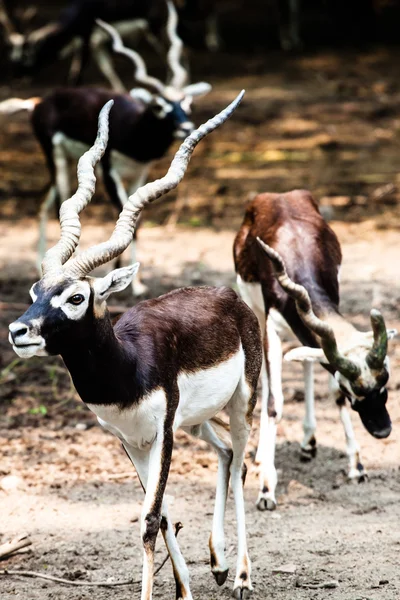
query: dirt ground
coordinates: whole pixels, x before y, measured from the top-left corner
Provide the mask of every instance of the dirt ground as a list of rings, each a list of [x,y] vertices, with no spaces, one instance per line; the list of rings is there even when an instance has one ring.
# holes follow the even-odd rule
[[[398,265],[399,261],[399,197],[397,189],[400,121],[397,53],[378,49],[367,54],[337,56],[329,53],[276,63],[270,60],[265,76],[265,59],[256,56],[244,71],[245,59],[238,59],[240,77],[223,75],[230,58],[224,57],[213,80],[216,91],[199,104],[196,120],[210,116],[244,86],[250,91],[240,113],[197,149],[181,190],[147,212],[138,247],[144,279],[151,297],[180,285],[233,284],[232,244],[246,198],[254,191],[276,191],[306,186],[315,192],[341,241],[344,258],[341,289],[343,313],[365,330],[372,305],[383,310],[388,326],[400,329]],[[16,361],[7,340],[6,326],[23,311],[35,273],[37,228],[35,216],[47,175],[25,114],[0,122],[0,380],[0,480],[10,475],[18,477],[14,489],[0,489],[0,543],[25,531],[33,538],[30,550],[0,563],[0,568],[33,570],[77,581],[140,579],[141,559],[139,525],[142,490],[118,441],[97,426],[94,416],[80,403],[59,358]],[[285,414],[280,425],[276,461],[279,472],[278,509],[271,514],[256,511],[257,473],[253,460],[257,441],[258,409],[246,460],[250,468],[245,490],[250,557],[253,564],[254,600],[272,599],[395,600],[400,597],[399,557],[400,553],[400,347],[395,338],[390,347],[392,366],[388,404],[394,428],[388,440],[374,440],[363,428],[356,414],[351,416],[370,479],[363,484],[348,484],[344,436],[336,408],[327,400],[327,374],[316,368],[318,456],[308,465],[299,461],[303,414],[301,366],[284,365]],[[211,525],[217,461],[205,444],[179,433],[167,491],[173,519],[185,525],[178,539],[190,569],[193,598],[207,600],[230,597],[235,563],[236,541],[233,499],[229,496],[226,523],[227,551],[231,572],[225,587],[217,588],[208,565],[208,538]],[[0,598],[28,600],[128,599],[140,597],[139,585],[111,589],[67,586],[41,580],[0,576]],[[84,218],[83,246],[102,240],[112,228],[113,210],[97,201]],[[174,582],[169,564],[156,577],[154,598],[174,598]],[[127,293],[112,301],[120,307],[133,303]],[[295,574],[272,573],[287,564],[296,566]],[[49,226],[49,242],[58,239],[55,218]],[[198,74],[206,77],[206,59],[197,63]],[[166,554],[160,539],[156,555],[159,563]],[[153,170],[156,176],[166,168],[166,159]],[[308,587],[335,581],[336,588]],[[45,92],[29,87],[24,96]],[[4,87],[2,97],[11,95]]]

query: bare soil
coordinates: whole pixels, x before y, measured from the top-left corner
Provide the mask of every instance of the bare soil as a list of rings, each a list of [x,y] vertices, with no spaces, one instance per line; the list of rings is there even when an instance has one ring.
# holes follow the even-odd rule
[[[222,56],[214,81],[216,92],[204,99],[195,115],[198,122],[225,104],[244,85],[249,91],[245,104],[236,117],[197,149],[181,191],[150,209],[140,234],[139,249],[143,278],[152,296],[182,285],[234,285],[232,245],[247,196],[254,191],[277,191],[306,186],[316,193],[341,241],[344,257],[341,288],[343,312],[359,327],[367,330],[370,307],[381,307],[388,325],[400,329],[398,266],[400,257],[398,203],[399,111],[398,56],[378,49],[366,54],[336,56],[329,53],[271,64],[271,57],[238,60],[247,76],[223,76],[230,61]],[[0,563],[3,568],[33,570],[79,581],[140,579],[141,561],[139,519],[142,496],[140,485],[118,441],[97,426],[94,416],[80,403],[59,358],[16,361],[7,340],[7,324],[22,313],[31,283],[36,280],[36,213],[47,174],[25,114],[1,121],[0,136],[0,370],[0,478],[12,475],[19,477],[16,489],[0,491],[0,542],[27,531],[34,542],[29,552]],[[369,480],[363,484],[348,484],[344,436],[336,408],[327,401],[327,374],[317,368],[316,378],[318,455],[309,465],[299,462],[303,412],[301,366],[284,365],[285,411],[280,426],[276,461],[279,471],[278,510],[270,514],[256,511],[257,473],[253,460],[257,441],[258,409],[247,457],[249,471],[245,491],[250,554],[253,564],[254,599],[395,600],[400,597],[399,557],[400,553],[400,348],[395,339],[390,348],[392,364],[388,403],[394,429],[388,440],[374,440],[363,428],[355,413],[352,418]],[[233,498],[229,497],[226,522],[227,552],[232,574],[224,588],[217,588],[208,565],[208,537],[211,525],[217,461],[205,444],[179,433],[168,488],[172,518],[185,526],[178,538],[191,573],[193,597],[205,600],[230,597],[235,563],[236,540]],[[0,576],[0,597],[27,600],[129,599],[140,597],[139,585],[111,589],[65,586],[45,581]],[[102,240],[112,228],[113,210],[97,201],[84,218],[83,246]],[[156,578],[154,598],[174,598],[174,581],[168,564]],[[273,570],[288,564],[297,566],[294,575],[273,574]],[[56,241],[58,228],[55,218],[49,225],[49,241]],[[113,304],[126,307],[134,301],[124,293]],[[207,59],[200,57],[196,69],[205,77]],[[164,226],[177,207],[178,226]],[[306,586],[336,581],[336,588],[310,588]],[[160,562],[166,553],[160,540],[156,554]],[[166,159],[154,169],[155,176],[166,168]],[[46,91],[28,88],[24,96]]]

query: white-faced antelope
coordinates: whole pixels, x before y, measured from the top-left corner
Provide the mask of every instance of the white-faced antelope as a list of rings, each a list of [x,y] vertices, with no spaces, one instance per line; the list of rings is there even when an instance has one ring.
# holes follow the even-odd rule
[[[31,120],[34,132],[43,150],[50,176],[50,188],[40,210],[39,245],[39,265],[42,260],[46,246],[46,226],[49,210],[57,199],[62,202],[70,197],[69,161],[78,159],[89,147],[96,135],[97,121],[100,109],[110,99],[115,100],[110,122],[110,136],[108,146],[101,160],[101,170],[106,191],[113,204],[119,211],[128,198],[122,179],[130,181],[129,193],[133,193],[145,182],[151,163],[164,155],[175,140],[184,138],[195,128],[189,118],[193,97],[207,94],[211,88],[209,84],[201,82],[187,85],[187,72],[180,63],[182,44],[176,33],[176,14],[172,9],[168,30],[171,43],[167,60],[172,74],[167,85],[147,74],[146,65],[139,54],[132,50],[124,47],[118,34],[110,25],[100,22],[112,37],[114,50],[131,59],[134,65],[134,80],[139,87],[132,90],[130,94],[122,94],[99,88],[63,88],[55,91],[42,99],[36,98],[25,100],[13,98],[0,103],[0,113],[10,114],[19,110],[32,111]],[[138,280],[133,280],[133,294],[140,295],[147,288]],[[131,261],[135,261],[136,253],[135,240],[131,246]]]
[[[301,447],[303,457],[310,459],[316,451],[312,361],[318,360],[334,377],[335,395],[345,432],[349,467],[348,477],[363,481],[365,473],[344,399],[349,398],[352,409],[358,412],[365,427],[375,438],[385,438],[391,433],[391,421],[386,408],[387,394],[386,386],[389,375],[389,359],[387,355],[387,339],[396,332],[386,330],[382,315],[376,310],[371,311],[372,332],[364,333],[359,331],[339,313],[339,272],[342,256],[339,242],[335,234],[319,213],[317,205],[308,191],[297,190],[283,194],[259,194],[249,205],[234,244],[234,257],[239,289],[243,298],[257,315],[264,338],[264,359],[261,373],[262,397],[260,436],[256,460],[260,465],[260,487],[257,505],[260,510],[276,508],[275,492],[277,477],[274,461],[275,451],[276,425],[282,415],[283,399],[281,375],[282,357],[281,342],[274,326],[274,313],[289,327],[304,347],[297,348],[285,355],[285,359],[303,361],[305,376],[305,405],[304,436]]]
[[[191,599],[188,570],[179,549],[163,498],[171,460],[174,431],[179,427],[209,442],[218,453],[218,472],[215,509],[210,544],[212,572],[220,585],[227,579],[228,567],[224,554],[224,534],[223,525],[229,478],[233,489],[238,527],[238,555],[234,592],[235,598],[246,598],[251,589],[250,564],[247,550],[242,478],[244,452],[250,429],[262,356],[261,336],[255,315],[232,289],[207,287],[179,289],[155,299],[142,302],[126,312],[113,328],[106,304],[109,295],[127,287],[137,271],[138,264],[114,270],[102,279],[88,276],[94,268],[115,258],[130,244],[137,219],[144,206],[177,186],[183,177],[194,148],[201,139],[225,121],[239,104],[242,92],[231,105],[191,134],[181,146],[164,177],[137,190],[125,204],[110,239],[73,256],[79,240],[81,228],[79,214],[90,201],[95,185],[94,166],[106,149],[110,102],[100,113],[98,137],[93,147],[79,160],[78,173],[79,186],[75,195],[60,207],[61,238],[46,254],[42,263],[43,277],[31,289],[32,305],[19,319],[10,325],[10,340],[16,353],[23,358],[39,355],[61,355],[71,375],[80,397],[97,416],[100,423],[120,439],[136,469],[145,492],[141,523],[141,533],[144,550],[142,600],[150,600],[152,596],[154,551],[156,538],[160,525],[172,561],[178,598]],[[215,416],[223,408],[230,417],[231,448],[221,437],[222,428]]]

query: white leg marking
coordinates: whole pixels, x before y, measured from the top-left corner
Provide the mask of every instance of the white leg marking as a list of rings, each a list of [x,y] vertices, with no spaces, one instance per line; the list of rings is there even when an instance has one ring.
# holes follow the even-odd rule
[[[47,245],[46,240],[46,231],[47,227],[48,215],[50,209],[53,205],[57,196],[57,189],[55,185],[52,185],[49,190],[47,194],[40,207],[39,216],[39,228],[38,251],[38,261],[37,265],[38,271],[41,275],[41,264],[45,254]]]
[[[305,460],[309,460],[315,456],[316,452],[316,446],[315,433],[316,427],[315,408],[314,385],[314,370],[312,361],[305,360],[303,363],[304,378],[305,394],[305,416],[303,422],[303,428],[304,436],[301,445],[302,458]]]
[[[360,460],[360,447],[355,438],[354,432],[349,412],[346,406],[343,405],[339,407],[340,412],[340,416],[344,429],[346,441],[346,449],[349,460],[349,467],[348,478],[352,480],[364,481],[367,474]]]
[[[129,191],[131,195],[144,185],[147,179],[149,169],[149,165],[144,165],[138,173],[137,177],[134,182],[131,186]],[[134,296],[137,297],[147,293],[148,289],[146,285],[142,283],[139,270],[138,276],[135,277],[132,282],[132,291]],[[138,240],[134,239],[131,244],[130,249],[130,264],[134,264],[138,260],[136,259],[137,251],[137,241]],[[137,231],[136,235],[139,233]]]
[[[231,473],[231,485],[233,492],[235,503],[237,523],[238,547],[237,566],[235,579],[234,583],[233,594],[236,599],[241,599],[245,597],[246,592],[252,590],[251,579],[251,564],[248,554],[246,536],[245,510],[243,493],[242,476],[242,471],[244,460],[245,449],[248,439],[250,431],[250,426],[246,419],[246,416],[251,393],[248,386],[243,375],[243,377],[236,392],[227,406],[228,413],[230,418],[230,425],[233,455],[230,469]]]
[[[185,561],[181,553],[175,534],[173,525],[169,518],[166,500],[163,498],[162,511],[162,515],[166,521],[167,525],[167,529],[163,533],[164,540],[171,559],[175,578],[179,580],[182,593],[182,600],[192,600],[192,597],[189,585],[189,572]],[[135,448],[124,442],[124,446],[135,467],[143,487],[147,488],[149,468],[149,453]]]
[[[207,49],[213,52],[220,50],[221,42],[218,30],[218,25],[217,18],[216,14],[211,14],[206,20],[206,30],[205,41]]]
[[[281,418],[283,409],[282,374],[282,349],[280,339],[274,328],[272,320],[268,317],[266,329],[268,345],[269,386],[268,395],[263,394],[261,412],[260,440],[257,453],[260,466],[259,496],[256,503],[259,510],[275,510],[277,502],[275,494],[277,482],[277,472],[275,466],[275,451],[276,445],[277,423]],[[267,406],[269,398],[271,406]],[[264,354],[266,349],[264,344]]]
[[[68,164],[67,155],[63,146],[63,142],[64,136],[61,134],[55,134],[53,137],[53,155],[55,166],[57,187],[60,197],[62,203],[70,197],[70,186]]]
[[[228,566],[225,556],[225,546],[224,525],[225,511],[229,481],[229,470],[232,458],[232,450],[221,440],[211,422],[204,422],[200,429],[199,437],[210,444],[216,450],[218,457],[218,468],[216,494],[211,537],[209,541],[211,565],[211,570],[219,586],[225,582],[228,573]]]
[[[103,46],[104,45],[100,43],[92,46],[92,53],[95,60],[100,70],[110,84],[113,90],[120,93],[124,93],[126,89],[122,81],[117,74],[113,66],[111,57],[107,49]]]

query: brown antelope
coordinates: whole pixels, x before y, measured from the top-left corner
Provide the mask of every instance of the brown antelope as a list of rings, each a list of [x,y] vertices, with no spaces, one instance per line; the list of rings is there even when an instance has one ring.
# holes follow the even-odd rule
[[[187,85],[187,71],[180,65],[182,44],[176,33],[176,12],[169,2],[170,17],[167,29],[171,43],[168,55],[168,62],[172,74],[168,85],[149,75],[144,62],[138,53],[123,46],[120,36],[111,26],[101,22],[101,26],[112,36],[114,50],[130,59],[134,65],[134,79],[139,87],[132,90],[130,94],[122,94],[100,88],[63,88],[55,91],[43,99],[37,98],[25,100],[12,98],[0,103],[0,113],[10,114],[19,110],[30,110],[33,129],[45,156],[50,176],[50,188],[40,210],[39,243],[39,265],[42,261],[46,246],[46,227],[49,210],[58,198],[63,203],[70,195],[69,161],[78,159],[89,147],[96,134],[97,122],[100,109],[110,99],[115,100],[111,118],[109,144],[101,160],[101,167],[105,189],[113,204],[119,211],[129,198],[122,181],[123,177],[129,180],[131,194],[145,182],[151,163],[165,155],[175,139],[183,139],[195,128],[189,118],[193,97],[210,92],[211,86],[206,83]],[[136,278],[132,283],[133,295],[140,295],[148,289]],[[136,260],[136,235],[131,247],[131,262]]]
[[[139,188],[125,204],[110,239],[73,256],[79,240],[81,230],[79,214],[92,198],[95,186],[94,166],[106,150],[110,101],[100,113],[98,137],[93,147],[79,160],[78,173],[79,186],[75,195],[62,204],[60,212],[61,237],[58,243],[46,253],[42,264],[43,276],[31,289],[32,305],[19,319],[10,325],[10,340],[16,353],[23,358],[61,354],[82,399],[97,416],[100,424],[119,438],[136,468],[145,493],[141,524],[141,531],[144,553],[142,600],[150,600],[152,596],[154,552],[156,539],[160,526],[172,561],[178,599],[191,599],[188,570],[179,548],[163,497],[170,467],[174,431],[179,427],[210,443],[218,453],[218,472],[215,510],[210,540],[211,568],[219,586],[227,579],[228,567],[224,554],[224,513],[230,477],[234,496],[238,526],[238,556],[233,597],[244,600],[251,590],[250,565],[247,549],[242,479],[244,452],[250,429],[262,356],[261,338],[257,318],[232,289],[207,287],[179,289],[158,298],[142,302],[126,312],[116,324],[112,326],[106,303],[108,296],[128,286],[138,269],[138,264],[114,270],[102,279],[88,276],[93,269],[117,257],[130,244],[137,220],[144,206],[176,187],[183,177],[194,148],[201,139],[220,125],[233,113],[244,93],[223,111],[191,134],[180,147],[165,177]],[[224,408],[230,417],[231,447],[224,442],[221,432],[222,428],[215,416]]]
[[[256,458],[260,466],[260,487],[257,505],[260,510],[276,508],[275,489],[278,480],[274,463],[276,431],[276,425],[282,415],[283,401],[281,374],[282,358],[281,342],[274,325],[278,320],[291,330],[303,345],[284,356],[288,360],[303,361],[305,378],[305,405],[304,436],[301,446],[302,456],[309,459],[315,455],[316,451],[312,361],[318,360],[334,377],[335,394],[345,432],[349,465],[349,478],[361,481],[365,476],[345,399],[349,400],[353,410],[357,411],[366,429],[376,438],[385,438],[391,433],[391,421],[386,408],[389,361],[387,354],[387,339],[395,334],[394,330],[387,331],[382,315],[376,310],[371,311],[372,332],[360,332],[339,313],[339,272],[342,256],[339,242],[335,234],[319,213],[317,205],[308,191],[297,190],[282,194],[259,194],[247,207],[244,220],[234,242],[234,257],[239,289],[242,297],[257,315],[264,338],[264,360],[261,372],[262,394],[262,408],[259,445]]]

